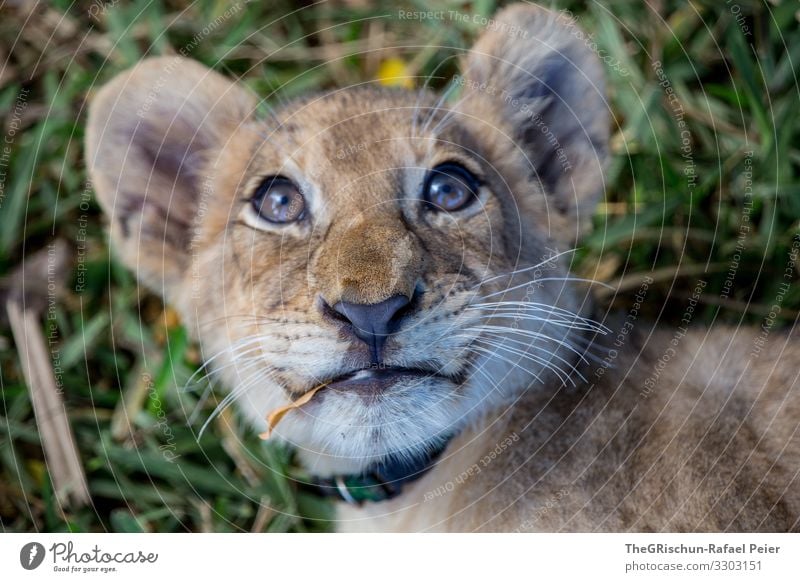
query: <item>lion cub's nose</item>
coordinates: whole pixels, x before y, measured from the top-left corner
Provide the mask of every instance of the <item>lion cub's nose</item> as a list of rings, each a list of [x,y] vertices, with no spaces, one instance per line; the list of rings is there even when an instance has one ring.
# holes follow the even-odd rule
[[[382,350],[388,336],[397,329],[404,309],[411,302],[405,295],[395,295],[381,302],[372,304],[361,304],[342,301],[333,305],[332,309],[340,315],[351,325],[353,334],[368,345],[370,350],[373,363],[380,363]]]

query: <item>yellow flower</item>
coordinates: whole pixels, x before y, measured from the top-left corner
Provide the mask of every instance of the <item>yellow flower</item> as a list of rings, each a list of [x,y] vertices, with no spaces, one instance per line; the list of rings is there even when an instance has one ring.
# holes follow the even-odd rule
[[[404,61],[399,58],[390,58],[382,61],[379,68],[377,76],[380,83],[386,86],[396,86],[408,88],[413,88],[414,84],[414,80]]]

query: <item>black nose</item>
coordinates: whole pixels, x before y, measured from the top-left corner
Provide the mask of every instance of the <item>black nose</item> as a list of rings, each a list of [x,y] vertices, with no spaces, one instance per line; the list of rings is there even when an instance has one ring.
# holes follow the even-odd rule
[[[351,324],[353,333],[370,347],[373,363],[380,363],[383,347],[390,333],[397,329],[404,309],[411,301],[403,295],[397,295],[376,304],[359,304],[347,302],[338,302],[331,308]]]

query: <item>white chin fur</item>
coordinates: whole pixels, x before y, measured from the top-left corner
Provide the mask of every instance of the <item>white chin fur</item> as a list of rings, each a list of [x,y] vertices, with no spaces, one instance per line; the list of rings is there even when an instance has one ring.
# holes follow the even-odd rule
[[[273,432],[272,438],[295,446],[306,469],[319,476],[359,472],[385,455],[412,456],[443,441],[449,435],[459,432],[489,411],[497,410],[513,401],[514,392],[507,389],[512,386],[527,386],[534,380],[529,371],[510,368],[507,363],[481,357],[475,364],[482,371],[473,374],[465,384],[458,389],[451,383],[440,379],[416,380],[406,385],[400,383],[378,397],[366,400],[356,392],[332,391],[325,393],[324,397],[286,415]],[[264,385],[261,390],[254,391],[239,400],[240,407],[259,431],[266,428],[265,413],[285,404],[284,400],[274,401],[274,396],[283,393],[277,385]]]
[[[423,449],[432,447],[460,429],[465,418],[466,396],[458,393],[453,385],[446,381],[431,379],[422,383],[418,380],[407,384],[399,383],[378,397],[366,399],[357,393],[334,391],[326,393],[319,403],[299,410],[285,418],[275,431],[279,438],[297,447],[300,457],[309,470],[318,475],[357,472],[386,455],[401,457],[413,457]]]

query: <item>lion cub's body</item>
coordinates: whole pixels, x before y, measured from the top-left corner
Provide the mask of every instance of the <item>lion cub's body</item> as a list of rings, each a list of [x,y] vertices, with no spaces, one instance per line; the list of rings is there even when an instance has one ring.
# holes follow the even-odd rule
[[[645,531],[764,531],[800,531],[800,407],[796,393],[798,350],[797,336],[774,332],[768,352],[751,358],[760,331],[720,327],[714,330],[699,329],[688,333],[648,396],[643,389],[676,335],[670,330],[657,331],[645,344],[640,334],[621,349],[611,368],[588,366],[590,385],[551,393],[530,391],[504,415],[486,417],[480,428],[465,433],[449,446],[445,463],[421,479],[403,498],[361,509],[342,505],[339,515],[341,529],[349,531]]]
[[[599,61],[564,17],[530,5],[505,8],[465,57],[454,97],[367,87],[346,88],[292,102],[265,116],[251,92],[199,64],[179,58],[148,59],[104,86],[90,106],[86,160],[117,251],[143,282],[173,304],[220,378],[257,429],[264,430],[266,415],[325,383],[325,388],[275,426],[273,437],[295,446],[309,472],[328,481],[366,474],[397,459],[412,466],[451,439],[435,467],[403,489],[397,498],[356,508],[340,507],[340,530],[554,531],[621,530],[797,530],[800,513],[797,371],[798,342],[774,330],[754,356],[755,331],[737,330],[691,331],[674,346],[671,330],[651,332],[639,321],[621,346],[611,344],[617,328],[588,319],[590,291],[568,275],[571,252],[604,187],[610,120]],[[282,212],[266,218],[264,197],[277,183],[283,195],[267,200]],[[438,199],[430,200],[432,182],[448,176]]]

